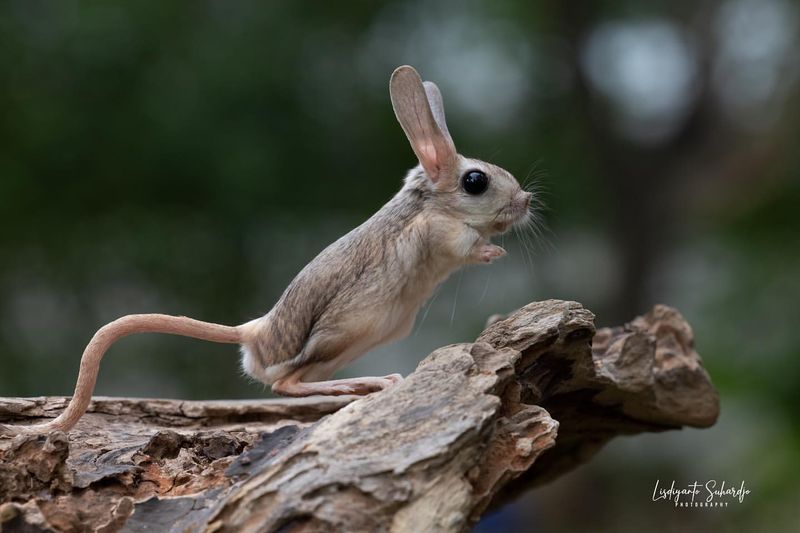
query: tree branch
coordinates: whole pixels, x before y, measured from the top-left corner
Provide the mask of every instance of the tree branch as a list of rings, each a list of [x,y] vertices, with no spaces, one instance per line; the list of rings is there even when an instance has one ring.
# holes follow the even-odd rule
[[[9,530],[108,531],[170,528],[174,531],[332,531],[459,531],[469,527],[487,510],[586,461],[614,436],[714,424],[720,403],[692,343],[692,330],[677,312],[662,305],[621,328],[594,330],[592,314],[577,303],[551,300],[533,303],[488,327],[475,343],[446,346],[433,352],[399,385],[364,398],[351,397],[215,402],[95,398],[89,411],[72,432],[0,440],[0,524]],[[0,399],[0,422],[33,422],[59,413],[67,398],[30,399]]]

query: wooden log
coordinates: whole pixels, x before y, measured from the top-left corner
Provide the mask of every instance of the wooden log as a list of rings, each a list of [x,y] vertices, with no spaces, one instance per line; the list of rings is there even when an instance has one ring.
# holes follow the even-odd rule
[[[434,351],[399,385],[363,398],[350,397],[201,402],[95,397],[88,413],[68,435],[60,432],[0,440],[0,524],[4,531],[464,531],[487,510],[586,461],[614,436],[714,424],[720,402],[694,348],[691,329],[677,311],[662,305],[622,327],[595,331],[592,314],[578,303],[550,300],[530,304],[487,327],[474,343],[447,346]],[[55,415],[66,405],[67,398],[0,399],[0,423],[33,423]]]

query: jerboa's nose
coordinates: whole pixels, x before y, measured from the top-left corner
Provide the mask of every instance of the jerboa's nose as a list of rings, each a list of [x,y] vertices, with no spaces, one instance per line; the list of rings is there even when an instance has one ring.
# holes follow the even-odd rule
[[[517,196],[517,200],[521,206],[527,209],[530,205],[532,194],[531,192],[526,192],[520,191]]]

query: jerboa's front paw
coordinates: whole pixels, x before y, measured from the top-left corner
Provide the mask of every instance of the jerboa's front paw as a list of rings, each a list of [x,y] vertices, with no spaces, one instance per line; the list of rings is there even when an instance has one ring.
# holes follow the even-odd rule
[[[495,259],[505,256],[506,252],[502,247],[492,244],[485,244],[479,246],[473,251],[472,258],[475,262],[482,263],[490,263]]]

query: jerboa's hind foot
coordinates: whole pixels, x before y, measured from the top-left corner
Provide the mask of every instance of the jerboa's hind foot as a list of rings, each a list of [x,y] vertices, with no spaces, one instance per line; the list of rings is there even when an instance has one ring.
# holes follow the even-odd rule
[[[312,382],[302,382],[297,372],[286,377],[275,381],[272,386],[272,391],[277,394],[285,396],[302,397],[316,395],[365,395],[386,389],[402,381],[403,377],[399,374],[393,374],[381,377],[366,377],[332,380]]]

